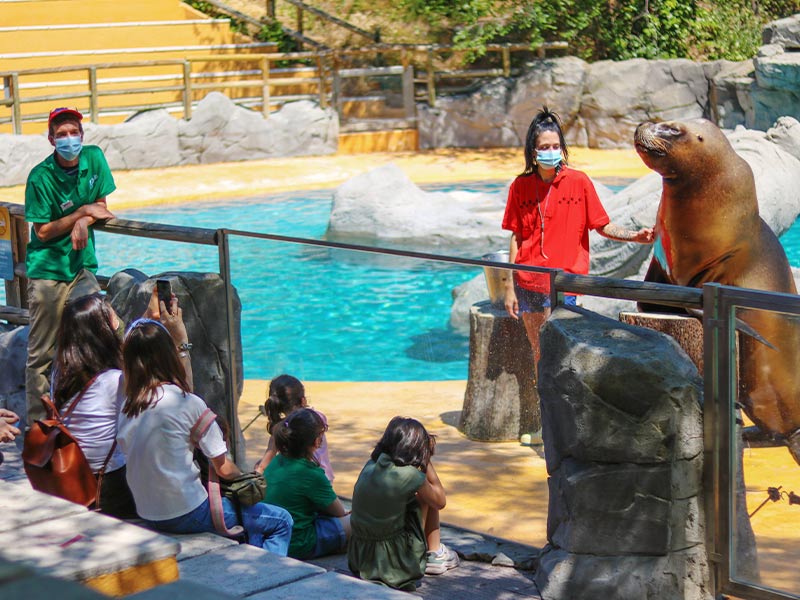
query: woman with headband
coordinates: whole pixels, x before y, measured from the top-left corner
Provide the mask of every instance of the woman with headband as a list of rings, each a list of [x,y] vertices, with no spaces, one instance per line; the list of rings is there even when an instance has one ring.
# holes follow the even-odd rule
[[[117,439],[127,459],[127,480],[134,497],[138,514],[156,529],[172,533],[189,533],[212,532],[216,530],[208,494],[201,481],[199,469],[193,459],[194,443],[207,458],[221,479],[234,479],[242,473],[227,456],[227,448],[220,428],[215,421],[197,436],[192,433],[207,409],[204,400],[193,394],[176,343],[162,323],[143,318],[131,324],[125,336],[122,349],[125,399],[119,421]],[[282,556],[286,556],[291,537],[293,522],[287,510],[260,502],[248,507],[242,506],[240,524],[235,506],[226,498],[221,498],[225,528],[244,527],[248,543]]]
[[[516,264],[556,268],[569,273],[589,274],[589,230],[593,229],[606,238],[622,242],[653,243],[653,231],[649,228],[631,231],[611,223],[588,176],[584,173],[568,166],[568,151],[558,114],[544,107],[533,119],[528,129],[524,151],[525,169],[514,181],[510,188],[502,228],[511,232],[509,261]],[[506,287],[505,308],[513,319],[522,318],[534,357],[534,374],[540,357],[539,330],[551,312],[549,274],[516,271]],[[576,305],[576,295],[565,295],[565,305]]]

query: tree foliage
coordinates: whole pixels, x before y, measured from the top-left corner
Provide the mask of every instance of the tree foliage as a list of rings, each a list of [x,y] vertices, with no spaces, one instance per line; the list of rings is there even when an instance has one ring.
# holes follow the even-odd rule
[[[685,57],[701,59],[726,58],[736,60],[752,57],[761,42],[761,29],[767,21],[800,12],[800,0],[453,0],[399,0],[399,6],[411,16],[426,19],[430,25],[438,30],[440,41],[450,41],[480,57],[489,42],[528,42],[534,47],[546,41],[564,40],[570,44],[571,52],[587,60],[643,58],[668,58]]]

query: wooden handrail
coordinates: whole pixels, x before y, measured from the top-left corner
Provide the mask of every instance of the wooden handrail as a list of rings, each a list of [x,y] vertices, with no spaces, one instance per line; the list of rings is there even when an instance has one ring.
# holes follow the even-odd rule
[[[467,50],[446,45],[382,44],[338,51],[324,50],[283,53],[274,52],[260,53],[206,54],[179,59],[158,59],[95,63],[55,67],[44,67],[0,72],[7,92],[4,98],[0,98],[0,108],[9,107],[11,114],[0,116],[0,124],[12,122],[14,133],[22,133],[22,122],[39,122],[46,120],[47,114],[23,114],[21,108],[25,104],[81,99],[88,99],[88,107],[82,105],[81,110],[87,110],[93,123],[98,123],[101,114],[125,114],[153,108],[182,108],[184,117],[190,119],[195,98],[192,90],[260,89],[261,107],[265,117],[269,115],[270,107],[282,102],[281,94],[273,95],[271,90],[291,85],[305,85],[318,86],[314,93],[286,96],[284,102],[301,98],[319,100],[321,106],[336,105],[342,112],[340,80],[355,75],[370,77],[391,75],[402,77],[406,120],[414,121],[414,83],[426,85],[428,103],[435,106],[437,91],[436,80],[473,79],[511,75],[511,52],[531,52],[529,44],[489,44],[486,51],[501,53],[502,68],[437,70],[434,65],[435,54],[442,52],[453,53]],[[67,82],[54,80],[57,84],[77,91],[24,97],[21,92],[20,78],[81,72],[80,80],[76,77]],[[123,81],[99,77],[97,72],[150,67],[176,68],[174,73],[167,72],[156,78],[140,78]],[[402,64],[379,67],[365,67],[345,61],[344,57],[399,52]],[[101,105],[98,98],[177,92],[181,99],[178,103],[165,97],[148,100],[137,99],[138,104],[110,107]],[[292,80],[285,75],[285,70],[272,69],[270,64],[279,61],[305,61],[313,72],[307,77]],[[249,63],[245,73],[222,66],[211,73],[192,73],[192,66],[205,63]],[[548,42],[539,49],[566,49],[565,42]],[[421,64],[420,75],[414,75],[412,63]],[[258,95],[244,99],[250,104],[258,104]],[[424,52],[425,59],[417,61],[413,55]],[[211,78],[219,81],[192,81]],[[50,87],[37,82],[34,87]],[[227,83],[222,80],[237,78]]]
[[[314,14],[322,19],[355,33],[373,42],[380,43],[380,35],[379,31],[369,32],[313,6],[307,4],[301,0],[283,0],[286,2],[295,6],[302,11],[308,12]]]

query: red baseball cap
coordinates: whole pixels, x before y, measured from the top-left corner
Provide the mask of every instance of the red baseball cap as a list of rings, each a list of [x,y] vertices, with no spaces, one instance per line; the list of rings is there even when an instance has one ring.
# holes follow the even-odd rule
[[[70,115],[74,117],[79,121],[82,121],[83,116],[76,108],[61,107],[52,110],[49,115],[48,124],[48,128],[54,119],[62,115]]]

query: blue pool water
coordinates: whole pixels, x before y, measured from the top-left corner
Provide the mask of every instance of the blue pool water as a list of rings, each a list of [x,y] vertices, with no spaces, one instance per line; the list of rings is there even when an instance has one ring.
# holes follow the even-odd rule
[[[245,378],[268,378],[285,371],[307,380],[382,381],[466,379],[467,375],[468,338],[453,331],[448,325],[452,301],[451,290],[481,272],[478,268],[407,259],[246,238],[231,239],[231,277],[243,302],[242,331]],[[115,212],[121,218],[209,228],[227,228],[319,239],[326,231],[331,205],[331,190],[275,195],[255,203],[209,203]],[[217,248],[96,233],[101,274],[109,274],[131,266],[151,275],[171,270],[218,271]],[[467,191],[501,191],[503,183],[472,186]]]
[[[234,237],[231,242],[232,278],[243,303],[242,326],[245,377],[267,379],[286,371],[306,380],[367,381],[395,381],[465,379],[467,375],[468,339],[448,328],[452,288],[479,274],[478,268],[407,259],[377,257],[369,254]],[[321,238],[325,232],[331,205],[331,190],[274,195],[256,202],[205,203],[115,212],[122,218],[217,229],[221,227],[309,238]],[[171,270],[219,272],[216,248],[122,236],[97,233],[100,274],[108,275],[130,266],[151,275]],[[781,239],[792,266],[800,266],[800,220]],[[504,182],[427,188],[491,192],[501,191]]]

